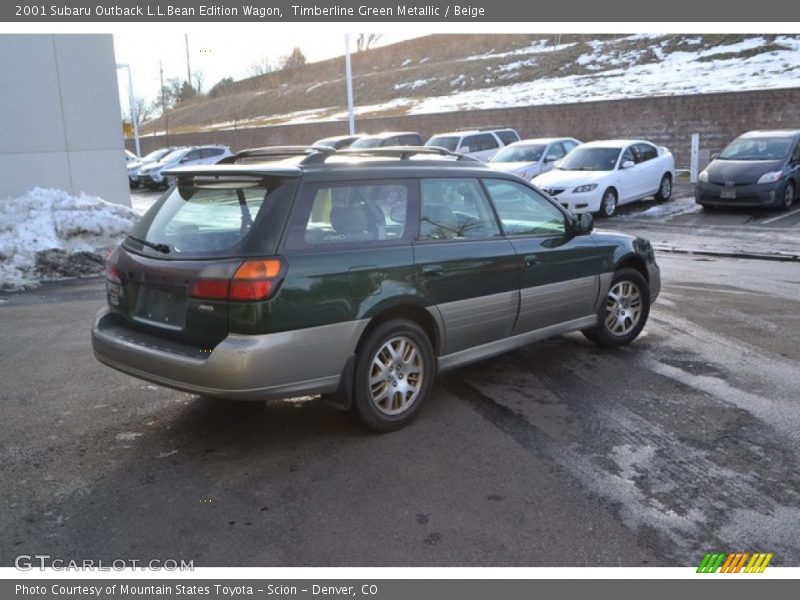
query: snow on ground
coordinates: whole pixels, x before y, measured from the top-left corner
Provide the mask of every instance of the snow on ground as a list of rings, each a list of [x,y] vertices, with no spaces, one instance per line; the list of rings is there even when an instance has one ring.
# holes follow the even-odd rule
[[[670,202],[659,204],[643,211],[634,213],[620,218],[624,218],[628,217],[638,219],[642,218],[659,219],[668,219],[683,214],[697,213],[702,211],[702,207],[696,203],[693,197],[676,199]]]
[[[97,197],[82,194],[76,197],[60,190],[35,188],[21,196],[0,200],[0,290],[7,291],[36,287],[40,281],[102,273],[106,252],[130,231],[137,219],[136,213],[128,207],[107,202]]]

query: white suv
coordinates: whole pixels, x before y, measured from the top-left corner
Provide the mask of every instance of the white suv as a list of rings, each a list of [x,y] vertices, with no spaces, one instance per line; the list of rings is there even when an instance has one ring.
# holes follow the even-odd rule
[[[158,161],[144,166],[139,170],[139,179],[141,183],[151,188],[168,187],[169,183],[162,172],[178,166],[187,166],[213,164],[233,154],[227,146],[208,145],[206,146],[196,146],[177,149],[171,152]]]
[[[520,140],[518,133],[512,128],[490,128],[484,129],[462,130],[434,135],[424,145],[440,147],[487,162],[503,147]]]

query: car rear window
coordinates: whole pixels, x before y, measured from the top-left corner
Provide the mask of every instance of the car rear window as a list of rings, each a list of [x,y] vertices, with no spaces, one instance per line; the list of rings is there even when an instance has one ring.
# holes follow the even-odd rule
[[[126,243],[137,250],[165,258],[181,259],[224,255],[239,245],[255,227],[259,216],[276,197],[285,195],[293,185],[281,180],[270,185],[261,180],[256,182],[211,183],[207,187],[177,186],[149,210],[133,229]]]
[[[520,140],[519,135],[513,130],[499,130],[495,132],[502,142],[507,145]]]

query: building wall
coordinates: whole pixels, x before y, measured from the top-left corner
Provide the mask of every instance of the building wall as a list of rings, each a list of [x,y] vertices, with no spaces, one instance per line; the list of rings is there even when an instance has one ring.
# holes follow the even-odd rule
[[[53,187],[77,194],[84,192],[114,202],[131,205],[123,151],[124,146],[112,35],[0,35],[0,130],[0,199],[19,195],[34,187]]]
[[[672,149],[678,166],[689,166],[690,142],[692,133],[700,133],[701,163],[707,162],[709,154],[717,151],[742,132],[755,129],[800,128],[800,87],[783,89],[681,96],[672,96],[498,109],[364,119],[356,119],[357,131],[371,133],[388,130],[417,130],[426,137],[435,133],[473,126],[508,126],[516,128],[523,138],[550,136],[573,136],[584,141],[600,139],[633,137],[647,139]],[[235,149],[280,144],[306,144],[323,137],[347,133],[347,122],[338,121],[171,135],[168,140],[172,144],[222,143]],[[166,144],[166,138],[143,138],[142,152],[146,152]]]

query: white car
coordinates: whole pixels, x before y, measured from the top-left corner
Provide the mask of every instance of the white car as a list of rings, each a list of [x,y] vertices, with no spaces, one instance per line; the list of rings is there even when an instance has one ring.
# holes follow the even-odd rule
[[[153,151],[144,156],[140,159],[128,162],[127,167],[130,187],[135,188],[140,185],[139,176],[139,171],[145,166],[157,162],[163,158],[169,153],[177,149],[176,147],[165,147]]]
[[[514,129],[506,128],[494,128],[490,129],[479,129],[458,131],[434,135],[424,145],[439,147],[484,161],[488,161],[502,148],[520,140],[518,133]]]
[[[153,189],[160,187],[169,187],[169,183],[162,173],[172,168],[183,166],[214,164],[220,160],[233,154],[227,146],[210,146],[197,146],[178,149],[171,152],[158,161],[141,167],[138,176],[141,183]]]
[[[492,169],[515,174],[529,180],[536,176],[551,170],[556,161],[560,160],[573,149],[582,143],[574,138],[539,138],[537,139],[528,139],[515,142],[503,148],[489,161],[488,166]]]
[[[574,213],[591,212],[606,217],[614,215],[618,206],[653,196],[659,201],[667,201],[671,196],[675,170],[673,156],[669,150],[642,140],[606,140],[590,142],[577,147],[550,171],[534,178],[533,183],[551,196],[563,206]]]

